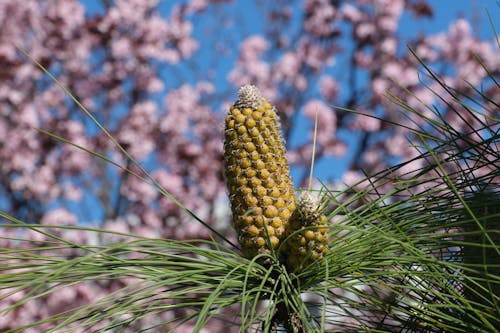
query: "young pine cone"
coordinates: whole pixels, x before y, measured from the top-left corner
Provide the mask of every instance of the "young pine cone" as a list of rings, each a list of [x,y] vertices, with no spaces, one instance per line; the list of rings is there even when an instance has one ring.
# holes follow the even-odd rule
[[[285,248],[286,262],[288,269],[293,272],[298,272],[315,262],[321,259],[327,253],[329,240],[328,235],[327,217],[323,214],[323,210],[318,200],[309,192],[302,192],[297,202],[297,208],[290,220],[288,234],[290,235],[287,239]]]
[[[274,108],[262,97],[257,87],[250,85],[245,85],[239,91],[238,101],[230,108],[225,120],[225,131],[224,154],[225,172],[233,218],[233,225],[238,235],[238,239],[243,253],[248,259],[262,253],[270,253],[272,248],[276,250],[286,236],[290,217],[295,209],[295,201],[293,185],[290,176],[289,166],[285,156],[285,149],[283,140],[281,136],[279,119]]]

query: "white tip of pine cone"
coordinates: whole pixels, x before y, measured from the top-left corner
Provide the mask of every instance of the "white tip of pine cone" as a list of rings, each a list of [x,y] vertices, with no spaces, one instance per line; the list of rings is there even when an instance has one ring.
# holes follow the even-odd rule
[[[260,90],[256,86],[252,85],[243,85],[239,90],[238,95],[238,99],[236,103],[237,107],[250,108],[255,109],[262,104],[263,99]]]
[[[314,195],[308,191],[303,191],[299,196],[297,200],[297,213],[300,214],[301,220],[301,225],[310,225],[315,224],[320,222],[320,218],[322,214],[322,210],[320,206],[320,200]]]
[[[312,193],[308,191],[303,191],[300,195],[298,199],[298,206],[301,207],[304,212],[308,212],[312,213],[318,211],[319,205],[319,201]]]

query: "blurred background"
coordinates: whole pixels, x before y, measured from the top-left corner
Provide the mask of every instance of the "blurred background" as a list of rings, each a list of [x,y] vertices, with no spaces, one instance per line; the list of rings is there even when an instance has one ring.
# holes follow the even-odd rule
[[[408,126],[424,127],[384,97],[388,89],[417,110],[425,110],[425,104],[434,104],[458,131],[467,121],[447,111],[447,106],[434,95],[444,88],[430,81],[415,57],[408,52],[409,47],[432,69],[444,77],[449,86],[465,94],[473,86],[489,89],[485,70],[475,61],[477,57],[494,73],[500,69],[500,56],[494,36],[494,22],[500,22],[500,9],[494,1],[377,1],[306,0],[301,1],[226,1],[222,0],[162,1],[151,0],[111,1],[4,1],[0,2],[0,21],[4,27],[0,33],[0,208],[27,222],[102,225],[147,236],[183,238],[207,237],[207,229],[187,218],[174,203],[159,195],[152,187],[83,151],[60,143],[34,129],[41,128],[105,155],[127,167],[132,166],[72,101],[23,55],[16,50],[17,43],[51,71],[148,171],[179,200],[217,228],[227,225],[227,200],[222,172],[223,116],[242,84],[254,83],[279,110],[296,187],[304,186],[308,176],[312,150],[313,115],[318,114],[317,148],[315,177],[335,187],[349,185],[389,165],[409,159],[418,152],[411,147],[410,130],[390,124],[395,122]],[[342,108],[355,110],[368,116],[348,112]],[[419,166],[409,164],[408,171]]]

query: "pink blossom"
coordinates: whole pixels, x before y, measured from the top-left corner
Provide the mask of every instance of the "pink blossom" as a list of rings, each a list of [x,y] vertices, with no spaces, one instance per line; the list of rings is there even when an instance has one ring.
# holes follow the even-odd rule
[[[417,84],[419,81],[419,77],[418,73],[416,69],[397,62],[387,62],[381,72],[385,77],[391,81],[390,85],[395,87],[398,85],[408,87]]]
[[[304,5],[306,13],[306,19],[304,25],[307,32],[316,37],[331,37],[335,31],[334,22],[337,16],[337,10],[330,2],[322,0],[306,0]]]
[[[161,228],[154,229],[148,226],[142,224],[137,226],[133,227],[132,232],[135,235],[148,238],[158,238],[162,237]]]
[[[405,7],[405,1],[403,0],[378,0],[375,2],[375,6],[376,10],[378,10],[382,13],[389,16],[396,17],[400,17],[402,14]]]
[[[311,160],[312,156],[312,144],[305,144],[307,145],[302,145],[301,147],[290,150],[287,151],[287,159],[291,164],[300,165],[310,165]]]
[[[357,114],[354,121],[352,125],[353,128],[369,132],[374,132],[379,131],[381,127],[381,123],[380,119],[375,118],[369,115],[365,115]]]
[[[341,141],[338,139],[333,139],[329,144],[324,150],[324,154],[327,156],[334,156],[341,157],[345,155],[347,151],[348,148],[345,142]]]
[[[157,182],[158,180],[159,184],[161,184],[163,188],[165,188],[168,192],[173,193],[178,193],[182,190],[183,182],[182,178],[176,175],[170,173],[165,170],[158,170],[153,173],[153,176]]]
[[[365,163],[366,163],[369,165],[375,165],[380,164],[381,160],[381,157],[378,151],[372,149],[364,152],[362,157]]]
[[[425,43],[419,43],[415,51],[419,58],[423,59],[421,60],[432,62],[430,61],[435,61],[437,57],[437,52],[434,51],[429,44]]]
[[[10,60],[14,60],[16,56],[16,49],[14,45],[1,44],[0,47],[0,56]]]
[[[54,169],[46,164],[37,168],[36,172],[32,174],[24,173],[13,181],[12,184],[13,189],[20,191],[24,190],[28,190],[31,197],[40,200],[44,202],[48,202],[59,194],[60,188],[59,186],[55,184],[55,178]]]
[[[305,91],[306,90],[308,86],[308,82],[304,75],[298,75],[295,79],[293,85],[295,88],[297,90],[301,92]]]
[[[420,88],[414,90],[413,96],[409,96],[406,102],[412,107],[416,109],[421,111],[424,115],[430,119],[434,118],[434,117],[430,110],[426,107],[435,103],[436,95],[428,88]]]
[[[333,153],[337,149],[327,150],[328,147],[335,147],[336,138],[335,140],[337,123],[335,112],[327,105],[319,100],[309,100],[303,108],[303,112],[305,116],[313,121],[317,115],[318,123],[316,137],[317,143],[325,149],[325,153],[333,155]],[[314,133],[310,132],[310,136],[312,137]]]
[[[404,164],[397,170],[398,174],[405,178],[406,179],[410,179],[416,175],[419,171],[421,171],[424,165],[424,161],[421,159],[417,159],[411,160],[411,157],[415,157],[419,154],[418,153],[416,149],[413,149],[413,152],[405,156],[407,158],[410,160],[409,162]]]
[[[291,52],[286,52],[282,57],[276,66],[276,70],[279,72],[280,78],[291,81],[298,73],[300,69],[300,60],[295,53]]]
[[[380,50],[385,53],[388,54],[396,54],[397,49],[398,45],[397,40],[394,38],[385,38],[380,44]]]
[[[341,8],[341,11],[343,18],[353,23],[357,23],[361,20],[363,16],[361,12],[358,8],[353,5],[348,3],[344,3]]]
[[[163,83],[160,79],[156,78],[152,78],[147,84],[147,91],[152,92],[150,93],[155,93],[159,92],[164,88],[164,84]]]
[[[194,39],[190,38],[187,38],[180,40],[177,45],[181,55],[183,58],[187,58],[192,55],[197,48],[198,48],[198,44]]]
[[[359,188],[363,188],[369,186],[369,182],[366,179],[365,175],[357,171],[348,170],[343,174],[342,179],[342,183],[349,187],[355,186]]]
[[[201,94],[211,94],[215,92],[215,86],[211,83],[207,81],[199,81],[196,85],[196,87],[197,91]]]
[[[381,96],[385,95],[391,84],[386,79],[380,78],[374,78],[372,82],[372,87],[373,91],[376,96]]]
[[[124,144],[128,148],[131,155],[138,159],[143,159],[149,155],[155,148],[155,144],[150,135],[152,129],[156,121],[156,116],[157,108],[155,103],[150,101],[141,103],[135,105],[120,129],[117,135],[117,137],[123,145]]]
[[[368,38],[372,36],[376,30],[375,26],[372,23],[366,22],[358,24],[355,28],[355,37],[361,40]]]
[[[378,28],[383,30],[384,31],[394,31],[397,29],[398,25],[399,17],[385,16],[378,18],[377,24]]]
[[[39,125],[39,118],[35,109],[35,106],[32,104],[30,104],[25,107],[21,109],[18,110],[14,113],[12,118],[19,122],[21,124],[25,125],[29,127],[38,127]]]
[[[470,36],[472,30],[470,25],[469,22],[464,19],[459,19],[456,21],[451,25],[449,30],[450,38],[457,39],[457,40],[466,38],[466,37]]]
[[[398,77],[401,73],[403,69],[401,64],[397,62],[392,62],[385,64],[386,65],[382,68],[382,72],[386,77],[394,79],[398,78]]]
[[[227,75],[230,82],[237,86],[241,86],[248,83],[252,83],[260,87],[261,89],[266,91],[266,96],[273,99],[276,95],[276,89],[271,81],[271,68],[269,64],[263,61],[255,60],[245,61],[241,59],[233,70]]]
[[[150,228],[156,229],[160,229],[162,222],[156,213],[150,210],[148,210],[142,214],[144,224],[148,226]]]
[[[133,176],[127,177],[122,186],[120,192],[127,198],[132,201],[138,201],[142,202],[146,204],[151,204],[152,200],[156,198],[158,194],[157,190],[150,184]]]
[[[192,324],[184,324],[180,326],[178,326],[175,328],[176,332],[183,333],[190,333],[194,331],[195,326]],[[210,333],[210,331],[206,329],[202,329],[198,331],[201,333]]]
[[[20,245],[22,247],[32,247],[33,245],[32,243],[38,244],[40,242],[47,241],[47,237],[42,233],[39,231],[32,229],[27,229],[29,230],[24,230],[22,231],[23,241]]]
[[[319,84],[320,88],[319,88],[322,95],[326,100],[331,101],[335,100],[339,91],[339,87],[338,83],[333,77],[329,76],[322,76],[320,79]]]
[[[64,208],[56,208],[46,213],[42,218],[40,222],[41,224],[54,225],[76,225],[78,220],[75,215]]]
[[[110,220],[106,221],[103,227],[104,229],[109,231],[127,234],[130,233],[130,227],[125,219],[120,218],[118,219]],[[126,240],[126,236],[119,235],[108,233],[103,234],[103,243],[109,243],[118,242]]]
[[[69,229],[62,232],[62,238],[67,241],[71,242],[75,244],[88,244],[90,241],[89,237],[89,233],[87,231],[75,229]],[[70,256],[72,252],[74,256],[79,252],[75,249],[68,249],[69,254],[67,255]]]
[[[122,58],[126,57],[130,55],[130,51],[132,47],[130,39],[123,37],[119,38],[112,41],[111,49],[115,57]]]
[[[208,6],[210,3],[210,1],[208,0],[191,0],[188,2],[187,11],[187,12],[191,13],[195,13],[204,11]]]
[[[241,58],[246,61],[251,60],[255,60],[261,57],[262,54],[269,48],[269,44],[263,36],[259,35],[255,35],[247,38],[241,43],[240,50]]]
[[[362,68],[368,68],[372,65],[373,61],[373,56],[364,52],[361,52],[359,51],[355,53],[354,58],[356,65]]]
[[[300,74],[303,65],[300,56],[294,52],[286,52],[280,60],[275,66],[274,79],[278,81],[284,81],[294,86],[298,91],[304,91],[307,87],[307,81],[304,75]]]
[[[393,136],[385,140],[385,146],[389,154],[396,156],[403,156],[405,152],[408,148],[410,144],[409,143],[407,138],[401,133],[398,134]]]
[[[247,73],[248,73],[258,82],[265,81],[270,75],[270,70],[271,68],[268,63],[261,61],[255,61],[247,63],[248,67]]]

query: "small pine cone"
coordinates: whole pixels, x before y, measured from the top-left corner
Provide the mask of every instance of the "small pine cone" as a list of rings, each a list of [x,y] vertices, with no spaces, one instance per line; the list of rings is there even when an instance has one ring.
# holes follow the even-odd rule
[[[239,91],[238,101],[231,108],[225,120],[225,131],[224,154],[225,172],[233,218],[233,225],[238,235],[238,239],[241,245],[243,254],[250,259],[260,253],[270,253],[271,248],[277,249],[281,242],[285,238],[289,220],[295,209],[295,201],[293,185],[290,176],[289,166],[285,156],[285,147],[281,136],[279,119],[274,108],[261,96],[260,92],[255,86],[245,85]]]
[[[304,268],[321,259],[328,251],[328,244],[329,240],[328,235],[329,229],[327,225],[328,219],[323,213],[320,203],[310,192],[306,191],[301,193],[297,201],[297,208],[292,216],[290,220],[289,233],[286,243],[285,251],[286,255],[286,261],[288,269],[293,272],[299,272]]]

